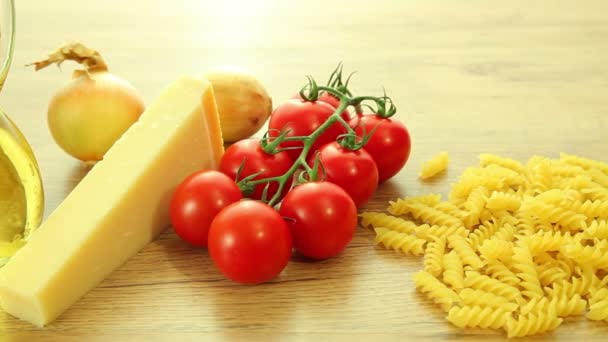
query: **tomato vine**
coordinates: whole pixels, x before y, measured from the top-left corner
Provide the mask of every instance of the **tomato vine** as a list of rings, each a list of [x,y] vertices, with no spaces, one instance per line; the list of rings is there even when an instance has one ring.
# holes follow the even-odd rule
[[[277,137],[270,137],[270,131],[266,132],[260,142],[261,146],[266,153],[273,154],[289,149],[295,149],[292,147],[282,148],[281,143],[289,141],[301,141],[303,146],[294,148],[301,149],[300,154],[289,169],[283,175],[253,180],[260,174],[251,175],[238,181],[238,185],[244,193],[248,193],[258,184],[266,184],[261,200],[272,206],[278,205],[284,188],[294,176],[298,170],[304,170],[299,174],[298,183],[317,180],[319,167],[308,165],[307,158],[314,143],[330,126],[337,122],[345,128],[346,133],[338,137],[338,141],[345,149],[356,150],[362,148],[373,134],[373,130],[359,138],[355,131],[341,115],[348,107],[353,106],[357,113],[361,113],[363,107],[367,108],[376,115],[383,118],[388,118],[394,115],[397,110],[391,99],[385,94],[379,97],[369,96],[353,96],[347,87],[352,74],[347,78],[346,82],[342,82],[342,67],[340,63],[330,77],[327,87],[318,85],[313,77],[307,76],[308,83],[300,90],[300,97],[306,101],[317,101],[321,93],[325,92],[339,99],[339,104],[332,115],[320,126],[308,136],[288,136],[289,130],[280,131]],[[275,182],[279,185],[276,193],[268,200],[267,192],[271,182]],[[314,164],[320,163],[317,157]]]

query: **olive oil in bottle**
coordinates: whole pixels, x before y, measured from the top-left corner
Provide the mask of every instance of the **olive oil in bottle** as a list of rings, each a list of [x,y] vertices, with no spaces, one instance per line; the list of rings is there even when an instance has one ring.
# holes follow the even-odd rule
[[[24,244],[26,239],[32,231],[40,225],[44,208],[43,191],[37,163],[27,142],[17,128],[0,109],[0,266],[4,265],[14,253]]]
[[[0,267],[5,264],[18,249],[25,244],[31,232],[39,226],[42,219],[44,207],[44,195],[38,166],[30,146],[20,131],[0,108]],[[11,62],[14,36],[15,19],[13,0],[0,0],[0,53],[3,58],[0,62],[0,90],[5,82]]]

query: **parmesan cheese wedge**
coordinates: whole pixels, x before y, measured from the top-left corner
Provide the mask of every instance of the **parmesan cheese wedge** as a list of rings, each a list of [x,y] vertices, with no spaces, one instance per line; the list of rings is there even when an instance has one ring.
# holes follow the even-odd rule
[[[175,188],[187,175],[204,168],[216,168],[223,153],[223,146],[217,110],[211,86],[206,80],[182,77],[168,87],[149,107],[141,117],[119,140],[48,218],[20,251],[0,271],[0,304],[5,311],[37,326],[43,326],[52,321],[152,240],[169,225],[169,202]]]

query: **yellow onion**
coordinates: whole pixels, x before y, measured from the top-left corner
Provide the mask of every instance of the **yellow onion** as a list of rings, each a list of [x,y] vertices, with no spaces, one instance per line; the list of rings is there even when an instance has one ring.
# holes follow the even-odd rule
[[[100,161],[106,152],[139,117],[144,112],[144,103],[142,97],[129,82],[108,72],[107,66],[97,51],[89,49],[79,43],[73,43],[59,49],[49,56],[46,60],[34,63],[36,71],[54,63],[60,64],[66,60],[76,61],[86,66],[86,70],[75,70],[72,80],[58,90],[51,100],[48,109],[48,124],[52,135],[57,144],[67,153],[83,161]]]
[[[262,127],[272,112],[272,101],[265,88],[257,78],[248,72],[235,67],[222,67],[208,72],[205,76],[213,86],[215,97],[217,103],[222,133],[225,142],[235,142],[250,137]]]

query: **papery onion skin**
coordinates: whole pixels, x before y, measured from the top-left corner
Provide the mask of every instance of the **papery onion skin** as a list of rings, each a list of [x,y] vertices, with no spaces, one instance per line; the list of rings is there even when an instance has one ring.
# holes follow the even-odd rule
[[[136,89],[128,82],[106,71],[98,72],[83,72],[79,73],[53,96],[48,109],[48,124],[52,135],[57,144],[66,152],[74,157],[87,162],[100,161],[109,149],[120,137],[139,117],[143,112],[145,107],[143,99]]]
[[[236,67],[228,66],[224,66],[211,71],[205,75],[213,87],[219,114],[223,139],[227,142],[234,142],[251,137],[255,133],[264,125],[272,111],[272,101],[266,90],[260,81],[247,71]]]

